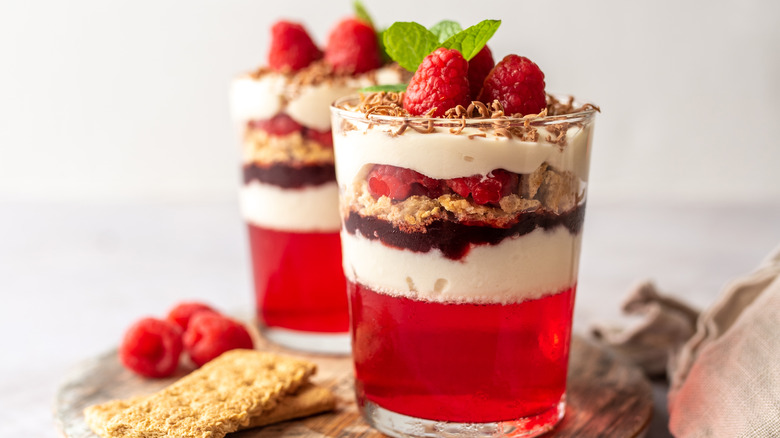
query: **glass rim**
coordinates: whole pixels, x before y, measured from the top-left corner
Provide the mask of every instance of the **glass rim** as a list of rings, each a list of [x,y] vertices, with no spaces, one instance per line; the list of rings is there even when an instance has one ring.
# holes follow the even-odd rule
[[[566,114],[537,117],[512,117],[508,116],[497,119],[485,118],[450,118],[415,116],[396,116],[372,114],[368,115],[357,111],[348,110],[338,107],[347,102],[359,100],[359,95],[354,94],[339,98],[330,104],[331,114],[339,116],[346,119],[357,120],[364,122],[369,121],[375,123],[380,122],[394,124],[403,123],[432,125],[438,127],[444,127],[463,126],[465,121],[465,126],[483,125],[487,123],[494,124],[499,121],[509,125],[529,124],[533,126],[542,126],[563,123],[586,123],[591,122],[599,111],[595,108],[588,108],[582,111]],[[574,97],[568,94],[548,93],[556,98],[566,100]],[[595,104],[575,98],[572,103],[579,107],[588,104],[595,106]]]

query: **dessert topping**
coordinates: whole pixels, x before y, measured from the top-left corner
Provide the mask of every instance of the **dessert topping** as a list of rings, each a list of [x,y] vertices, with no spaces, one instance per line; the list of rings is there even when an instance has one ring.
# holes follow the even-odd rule
[[[468,77],[470,89],[470,94],[471,100],[477,100],[485,79],[493,68],[495,64],[491,51],[486,44],[469,62]]]
[[[354,74],[362,73],[379,68],[383,64],[379,44],[376,33],[371,25],[362,20],[354,18],[347,18],[338,23],[330,34],[325,51],[325,61],[339,73]]]
[[[322,53],[313,41],[301,24],[285,21],[278,21],[272,28],[272,39],[271,46],[268,57],[268,64],[270,68],[278,72],[294,72],[306,67],[314,61],[322,57]]]
[[[443,116],[448,109],[460,105],[468,105],[470,98],[470,91],[468,79],[469,65],[460,52],[452,49],[439,48],[426,56],[413,76],[406,91],[403,106],[410,114],[417,115],[427,114],[430,110],[435,118]]]
[[[508,55],[495,66],[484,81],[484,85],[478,100],[485,102],[491,102],[496,99],[502,104],[507,114],[536,114],[542,111],[547,105],[545,89],[544,75],[537,65],[527,58],[516,55]]]

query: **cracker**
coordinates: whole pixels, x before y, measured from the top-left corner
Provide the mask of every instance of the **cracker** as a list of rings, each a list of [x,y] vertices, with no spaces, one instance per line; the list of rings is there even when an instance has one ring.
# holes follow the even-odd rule
[[[332,392],[326,388],[307,383],[297,393],[288,395],[280,399],[275,407],[268,411],[262,412],[259,416],[250,418],[249,425],[240,427],[238,431],[252,428],[264,426],[280,422],[309,416],[334,409],[336,404],[336,399]],[[109,436],[105,430],[105,425],[115,416],[147,396],[142,396],[124,400],[116,400],[89,407],[85,413],[88,426],[100,436]]]
[[[251,418],[248,428],[258,427],[289,420],[308,416],[334,409],[337,401],[331,391],[325,388],[311,384],[307,384],[299,390],[296,394],[287,396],[279,400],[277,406],[269,411],[262,413],[260,416]]]
[[[233,350],[224,354],[166,388],[154,394],[125,401],[114,401],[88,408],[85,412],[87,424],[102,437],[146,437],[150,438],[177,437],[217,438],[249,426],[252,419],[273,410],[281,398],[302,386],[317,368],[314,364],[302,360],[251,350]]]

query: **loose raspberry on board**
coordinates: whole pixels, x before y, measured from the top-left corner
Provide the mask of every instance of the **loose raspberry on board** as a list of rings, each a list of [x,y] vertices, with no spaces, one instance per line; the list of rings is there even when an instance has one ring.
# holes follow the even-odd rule
[[[518,114],[526,115],[540,113],[546,106],[546,100],[544,75],[538,66],[526,57],[515,55],[508,55],[497,64],[486,78],[478,100],[487,103],[497,100],[503,105],[504,111],[507,115]]]
[[[167,377],[173,374],[178,366],[182,348],[182,332],[178,325],[170,321],[148,317],[138,321],[131,326],[125,334],[119,350],[120,361],[124,366],[138,374],[147,377],[158,378]]]
[[[268,57],[268,64],[271,69],[280,72],[295,72],[307,66],[322,57],[322,52],[316,45],[301,24],[285,21],[277,21],[272,28],[272,39],[271,46]]]
[[[253,349],[253,342],[247,330],[241,323],[221,315],[207,312],[201,312],[194,315],[183,337],[184,348],[193,362],[199,367],[227,351],[234,349]]]
[[[182,330],[186,330],[190,320],[196,313],[203,312],[220,313],[205,303],[197,302],[181,302],[169,311],[166,319],[178,325]]]

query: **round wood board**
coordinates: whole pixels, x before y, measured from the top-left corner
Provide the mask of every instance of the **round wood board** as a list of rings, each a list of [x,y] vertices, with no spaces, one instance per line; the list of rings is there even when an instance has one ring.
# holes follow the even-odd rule
[[[641,437],[649,425],[653,409],[651,386],[638,369],[622,361],[609,351],[576,335],[572,343],[567,389],[567,407],[564,419],[554,430],[545,436],[564,437]],[[77,368],[59,389],[55,403],[55,419],[61,434],[68,438],[98,438],[85,424],[82,410],[88,406],[110,400],[151,393],[161,389],[186,374],[190,370],[182,370],[172,378],[155,380],[140,378],[122,367],[114,350],[85,362]],[[337,409],[333,412],[267,426],[228,435],[235,438],[294,437],[384,437],[364,422],[358,412],[353,393],[353,380],[351,358],[304,354],[280,348],[261,339],[256,348],[302,357],[318,364],[318,371],[313,381],[332,389],[339,399]]]

